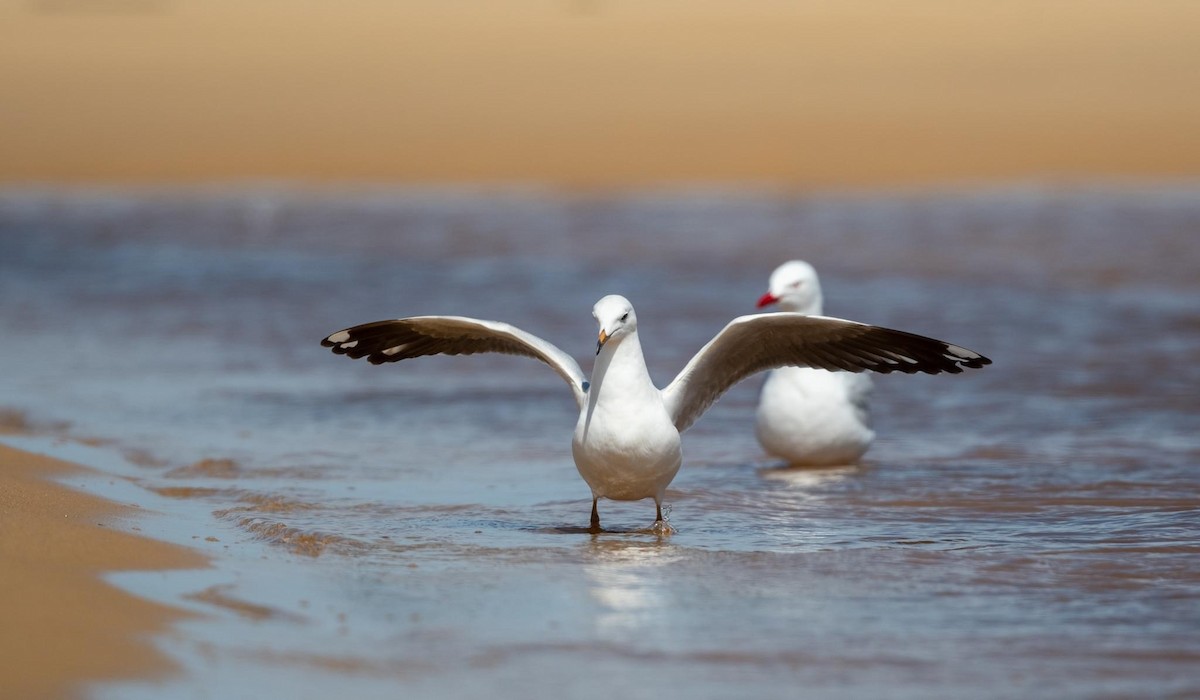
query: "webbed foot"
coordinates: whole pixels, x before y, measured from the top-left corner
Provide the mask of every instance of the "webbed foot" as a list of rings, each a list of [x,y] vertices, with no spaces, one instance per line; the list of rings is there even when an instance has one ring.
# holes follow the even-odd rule
[[[650,529],[651,533],[661,536],[669,536],[675,534],[677,531],[664,520],[656,520]]]

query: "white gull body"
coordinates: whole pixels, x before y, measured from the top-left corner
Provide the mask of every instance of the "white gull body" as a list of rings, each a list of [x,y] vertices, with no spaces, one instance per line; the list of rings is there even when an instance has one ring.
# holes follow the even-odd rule
[[[585,404],[577,422],[572,441],[572,452],[577,469],[592,491],[593,499],[636,500],[652,497],[660,508],[668,484],[673,480],[682,462],[681,436],[660,392],[650,378],[636,330],[636,313],[623,297],[609,296],[599,300],[594,309],[595,318],[617,318],[610,333],[600,321],[604,338],[598,350]]]
[[[631,501],[652,498],[656,505],[656,528],[663,529],[661,506],[666,490],[682,464],[680,436],[716,399],[735,383],[757,372],[788,365],[803,365],[852,371],[952,373],[989,364],[990,360],[967,349],[938,340],[844,320],[789,313],[762,314],[734,319],[692,358],[672,383],[660,391],[651,382],[637,332],[637,317],[629,300],[613,294],[597,301],[592,312],[599,326],[597,357],[589,383],[573,357],[543,340],[506,323],[451,316],[424,316],[374,322],[340,330],[321,341],[334,352],[380,364],[427,355],[496,352],[528,356],[546,363],[568,382],[580,412],[571,444],[576,467],[592,492],[591,528],[599,531],[598,499]]]
[[[756,436],[766,452],[799,466],[834,466],[855,464],[869,448],[875,435],[869,424],[868,400],[872,387],[871,379],[866,375],[790,366],[770,371],[762,389],[756,414]],[[775,304],[783,311],[818,316],[822,314],[823,297],[816,270],[807,262],[796,260],[783,264],[771,274],[767,293],[759,299],[758,308]]]

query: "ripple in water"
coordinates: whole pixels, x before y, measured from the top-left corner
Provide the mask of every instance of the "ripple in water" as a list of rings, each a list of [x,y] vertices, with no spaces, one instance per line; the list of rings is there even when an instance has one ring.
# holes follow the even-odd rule
[[[694,193],[596,196],[529,192],[223,193],[0,193],[0,319],[20,336],[2,352],[12,371],[0,387],[0,427],[85,438],[137,458],[124,475],[153,490],[187,542],[210,543],[220,580],[196,584],[189,602],[213,613],[165,643],[186,670],[153,690],[121,686],[119,698],[273,693],[293,682],[296,696],[528,696],[559,687],[572,696],[793,697],[797,686],[820,697],[1200,696],[1200,575],[1195,566],[1200,507],[1200,312],[1200,198],[1194,188],[1058,190],[1034,189],[865,196]],[[732,391],[684,437],[685,464],[668,495],[674,536],[644,533],[654,514],[648,503],[606,505],[604,534],[586,533],[590,499],[569,458],[574,406],[558,379],[531,361],[506,357],[426,358],[394,367],[361,366],[329,357],[316,340],[351,323],[425,312],[505,319],[562,346],[590,366],[594,329],[587,311],[602,294],[621,292],[637,303],[652,376],[662,385],[729,319],[751,311],[771,269],[790,257],[806,257],[821,269],[830,313],[952,340],[992,356],[995,365],[960,377],[880,377],[872,407],[879,439],[859,468],[791,470],[765,460],[752,436],[755,381]]]

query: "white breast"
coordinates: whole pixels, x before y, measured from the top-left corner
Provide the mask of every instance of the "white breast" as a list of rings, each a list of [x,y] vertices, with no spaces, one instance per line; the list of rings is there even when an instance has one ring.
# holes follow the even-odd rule
[[[595,496],[619,500],[661,499],[666,488],[677,472],[683,460],[679,435],[660,402],[657,407],[644,403],[599,401],[589,421],[587,410],[583,412],[577,425],[572,444],[573,454],[578,471],[591,488]]]
[[[765,451],[799,465],[823,466],[853,464],[866,452],[875,435],[868,425],[867,399],[871,386],[870,379],[864,375],[804,368],[788,367],[771,372],[762,390],[756,418],[756,434]]]
[[[589,390],[587,401],[581,412],[572,441],[573,456],[579,473],[590,486],[594,496],[620,500],[661,499],[667,486],[675,476],[682,462],[680,436],[663,404],[661,395],[650,381],[636,336],[626,337],[610,355],[606,350],[598,359]]]

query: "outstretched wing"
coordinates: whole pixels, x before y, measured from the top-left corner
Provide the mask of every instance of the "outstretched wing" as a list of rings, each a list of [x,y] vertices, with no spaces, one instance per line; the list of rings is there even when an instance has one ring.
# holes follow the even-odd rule
[[[357,359],[365,357],[374,365],[434,354],[463,355],[487,352],[521,355],[538,359],[551,367],[571,386],[577,405],[582,407],[586,399],[587,381],[577,362],[570,356],[549,342],[506,323],[453,316],[426,316],[373,322],[352,327],[331,334],[320,342],[323,346],[332,348],[333,352]]]
[[[831,370],[917,373],[960,373],[963,367],[978,368],[991,363],[989,359],[967,349],[927,337],[835,318],[788,313],[774,313],[739,317],[733,320],[692,358],[681,372],[662,392],[664,403],[678,430],[684,431],[721,395],[737,382],[754,373],[784,366],[804,366]]]

